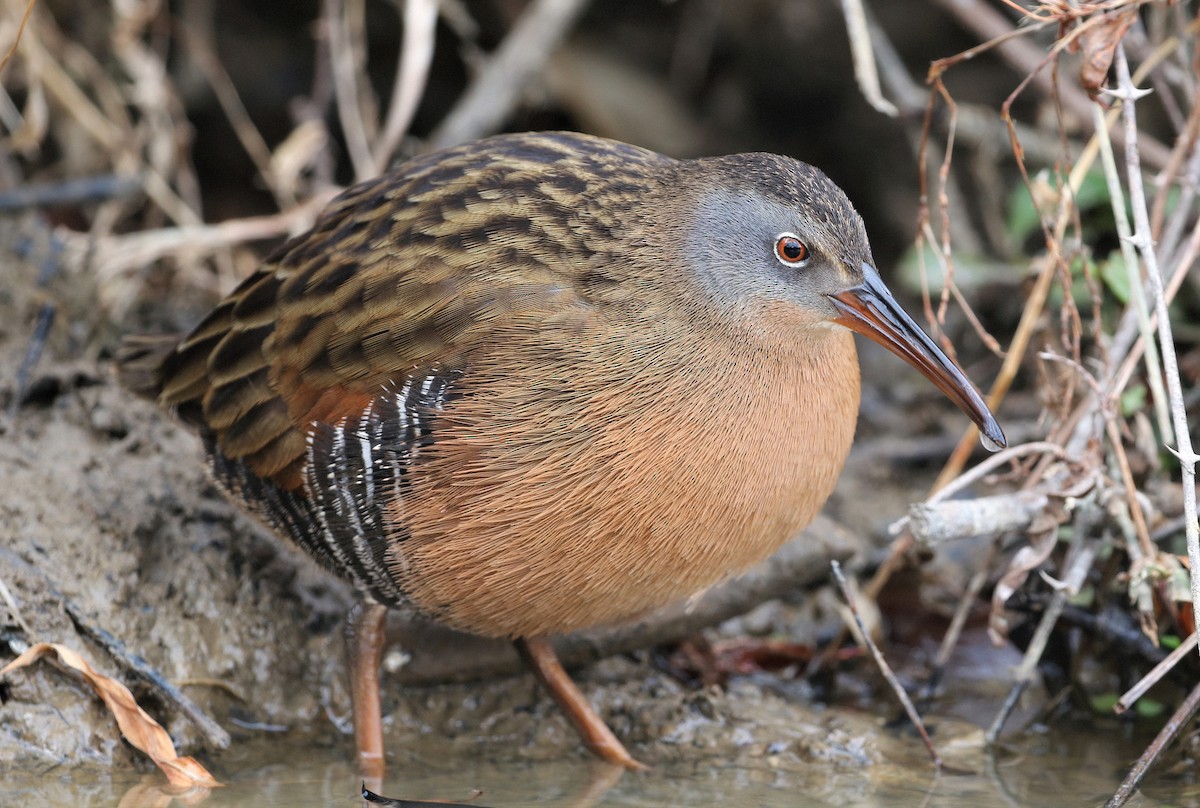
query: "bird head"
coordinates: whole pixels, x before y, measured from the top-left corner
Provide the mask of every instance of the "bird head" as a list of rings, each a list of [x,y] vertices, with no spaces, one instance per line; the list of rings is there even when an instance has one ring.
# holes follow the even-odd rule
[[[763,315],[796,331],[794,339],[811,330],[842,325],[879,343],[920,371],[976,423],[989,450],[1005,447],[1006,438],[983,399],[965,375],[894,299],[875,266],[862,220],[840,188],[816,168],[783,156],[753,153],[678,163],[679,187],[692,212],[682,217],[690,268],[711,301],[739,316],[763,319]]]

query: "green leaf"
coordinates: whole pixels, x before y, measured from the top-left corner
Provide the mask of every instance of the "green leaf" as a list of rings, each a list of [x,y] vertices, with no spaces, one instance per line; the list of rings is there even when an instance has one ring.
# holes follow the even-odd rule
[[[940,295],[944,287],[945,277],[935,249],[925,242],[920,253],[911,245],[896,268],[895,283],[910,293],[919,294],[922,286],[920,262],[923,256],[925,264],[925,281],[932,296]],[[957,252],[953,255],[955,282],[959,289],[969,296],[973,290],[994,279],[1013,275],[1014,269],[1011,264],[989,261],[980,256]]]
[[[1079,210],[1085,212],[1102,205],[1106,208],[1111,208],[1111,203],[1109,199],[1109,190],[1106,178],[1101,170],[1095,170],[1088,173],[1085,177],[1076,196],[1076,205]]]
[[[1006,230],[1013,243],[1021,243],[1032,234],[1040,230],[1042,215],[1050,217],[1055,216],[1054,204],[1047,203],[1049,209],[1037,210],[1029,189],[1023,184],[1014,188],[1009,199]],[[1100,208],[1109,209],[1110,205],[1107,182],[1102,171],[1096,169],[1086,175],[1075,197],[1076,207],[1083,214]],[[1031,179],[1036,187],[1056,188],[1056,180],[1049,170],[1043,170]],[[1052,196],[1054,191],[1050,190],[1047,196]]]
[[[1165,711],[1166,707],[1163,703],[1143,696],[1134,704],[1133,709],[1138,716],[1144,718],[1154,718],[1160,715]],[[1111,714],[1119,699],[1117,693],[1105,693],[1092,696],[1090,700],[1090,704],[1094,712]]]
[[[1161,702],[1144,697],[1135,702],[1135,710],[1139,716],[1145,718],[1154,718],[1159,716],[1165,712],[1166,706]]]
[[[1028,188],[1023,185],[1018,185],[1013,191],[1010,197],[1006,228],[1011,241],[1015,244],[1020,244],[1030,235],[1041,228],[1041,218],[1034,204]]]
[[[1114,296],[1123,304],[1128,304],[1130,297],[1130,281],[1124,257],[1120,250],[1114,250],[1109,255],[1107,259],[1099,263],[1099,271],[1101,279]]]
[[[1148,393],[1145,384],[1130,384],[1122,393],[1120,399],[1120,410],[1123,416],[1128,417],[1137,412],[1144,411],[1147,405]]]

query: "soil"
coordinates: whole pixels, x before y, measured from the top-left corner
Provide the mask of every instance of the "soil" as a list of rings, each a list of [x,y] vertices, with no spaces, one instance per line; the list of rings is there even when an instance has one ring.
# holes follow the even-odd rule
[[[224,500],[205,472],[196,440],[177,424],[115,384],[106,361],[77,356],[69,325],[58,326],[22,401],[14,401],[16,373],[31,338],[31,313],[37,312],[36,266],[10,264],[0,307],[0,352],[8,410],[0,443],[0,573],[31,632],[26,636],[6,609],[3,629],[10,649],[38,641],[59,642],[86,654],[101,672],[121,677],[112,660],[79,633],[63,606],[66,601],[88,624],[111,633],[173,682],[216,682],[187,688],[187,693],[212,715],[294,726],[323,716],[322,700],[340,710],[340,639],[335,629],[349,600],[346,588],[273,538]],[[99,703],[72,677],[42,663],[7,679],[0,694],[0,766],[90,763],[132,765],[132,753]],[[87,278],[73,277],[53,284],[58,323],[80,323],[85,312]],[[191,722],[149,705],[181,747],[194,748],[199,739]]]

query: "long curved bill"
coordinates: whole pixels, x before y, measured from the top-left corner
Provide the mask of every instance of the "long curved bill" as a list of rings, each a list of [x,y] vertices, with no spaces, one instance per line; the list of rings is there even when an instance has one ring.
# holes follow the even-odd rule
[[[962,409],[980,429],[985,447],[995,452],[1007,445],[1005,435],[981,396],[962,372],[897,303],[873,266],[864,262],[862,269],[864,278],[862,284],[829,296],[839,314],[835,321],[868,337],[892,351],[916,368]]]

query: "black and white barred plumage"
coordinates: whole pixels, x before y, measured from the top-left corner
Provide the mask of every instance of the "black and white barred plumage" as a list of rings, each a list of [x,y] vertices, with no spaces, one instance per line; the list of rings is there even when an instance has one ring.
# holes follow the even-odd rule
[[[313,422],[307,431],[307,453],[303,491],[288,491],[255,475],[240,461],[227,459],[208,442],[210,461],[218,482],[246,502],[254,503],[256,512],[279,532],[292,537],[321,564],[347,578],[356,588],[381,603],[397,605],[406,601],[394,571],[404,560],[388,546],[407,537],[404,525],[389,524],[385,511],[386,503],[402,501],[409,488],[409,471],[424,447],[432,446],[434,419],[452,396],[452,383],[462,374],[436,369],[408,375],[402,384],[389,386],[356,416],[344,418],[333,424]]]

